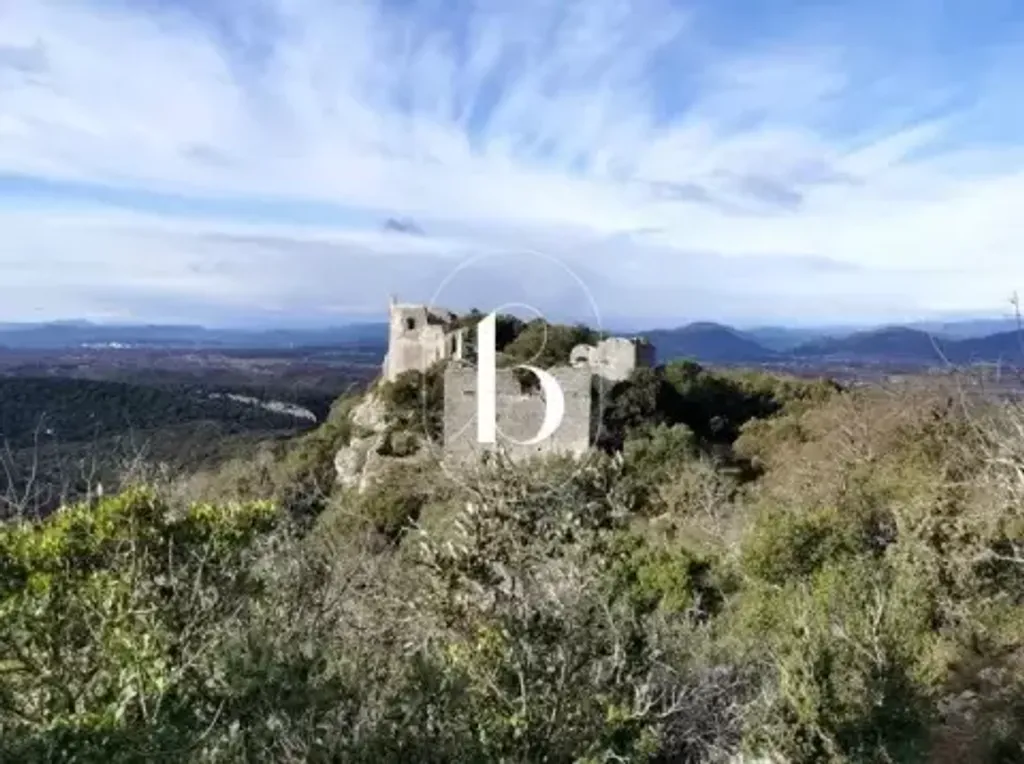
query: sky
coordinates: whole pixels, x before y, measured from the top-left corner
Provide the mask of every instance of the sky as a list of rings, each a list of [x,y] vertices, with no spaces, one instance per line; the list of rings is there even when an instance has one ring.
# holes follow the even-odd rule
[[[1005,315],[1024,274],[1024,3],[1007,0],[337,0],[0,0],[0,322],[62,319],[280,325],[384,316],[388,297],[490,311],[511,303],[552,318],[604,324],[674,325],[697,319],[743,325],[885,323],[918,319]],[[421,234],[387,230],[388,219],[413,220]]]

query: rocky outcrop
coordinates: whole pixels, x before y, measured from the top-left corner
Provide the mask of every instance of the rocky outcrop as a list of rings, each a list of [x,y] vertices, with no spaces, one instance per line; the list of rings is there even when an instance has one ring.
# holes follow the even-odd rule
[[[342,487],[348,489],[364,490],[363,485],[367,482],[365,472],[369,454],[378,448],[381,436],[371,436],[360,438],[352,438],[349,444],[340,449],[337,453],[334,461],[337,483]]]
[[[376,452],[384,442],[386,427],[384,405],[375,394],[371,391],[355,406],[349,415],[353,428],[353,433],[348,444],[340,449],[335,456],[334,462],[337,483],[343,488],[363,491],[368,482],[367,471],[367,463],[370,459],[370,454]]]
[[[400,438],[389,430],[385,407],[382,401],[371,391],[355,406],[350,414],[350,420],[353,426],[353,433],[349,443],[336,453],[334,461],[337,482],[340,487],[362,493],[390,466],[394,464],[420,461],[424,456],[426,451],[420,442],[410,433],[403,433],[404,447],[396,451],[395,442]]]

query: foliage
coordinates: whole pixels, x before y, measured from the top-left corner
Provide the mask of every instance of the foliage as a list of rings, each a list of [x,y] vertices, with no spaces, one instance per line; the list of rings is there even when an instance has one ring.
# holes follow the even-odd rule
[[[1014,405],[973,404],[941,390],[847,391],[819,383],[672,364],[639,372],[611,393],[608,418],[620,443],[606,452],[512,463],[498,456],[460,467],[394,458],[361,493],[333,488],[332,456],[352,435],[354,398],[339,402],[324,425],[289,444],[267,447],[239,467],[216,503],[182,501],[173,483],[66,508],[41,522],[12,521],[0,527],[0,758],[7,760],[112,760],[435,762],[725,762],[742,750],[788,762],[1020,761],[1024,753],[1024,413]],[[382,387],[391,457],[406,453],[423,380]]]
[[[115,382],[62,378],[0,377],[0,436],[12,448],[30,447],[38,443],[91,441],[129,431],[143,431],[195,421],[211,421],[229,424],[234,431],[301,429],[303,420],[224,397],[212,397],[202,389],[184,388],[177,390]]]
[[[372,483],[362,492],[340,496],[329,514],[320,519],[321,525],[332,523],[337,527],[333,530],[348,534],[369,530],[378,535],[385,543],[393,544],[399,540],[405,532],[416,524],[424,507],[435,496],[428,478],[421,469],[404,464],[390,467],[375,477]]]
[[[421,434],[434,441],[440,440],[443,432],[444,394],[444,368],[442,363],[432,365],[426,372],[411,370],[401,374],[393,381],[381,381],[377,388],[377,395],[384,405],[387,425],[392,430]]]
[[[582,325],[573,326],[558,324],[551,324],[541,319],[536,319],[529,322],[518,332],[513,340],[502,348],[500,362],[504,365],[527,364],[542,368],[568,364],[572,349],[580,344],[593,344],[602,338],[602,334]]]
[[[779,591],[760,591],[760,600],[749,605],[759,616],[753,621],[751,638],[761,640],[779,678],[775,695],[770,698],[750,733],[752,740],[794,762],[897,761],[928,761],[930,729],[936,720],[932,699],[937,675],[929,664],[938,650],[941,639],[930,628],[934,594],[921,579],[901,576],[868,560],[860,559],[822,567],[808,582],[794,581]]]
[[[681,645],[677,664],[669,667],[660,657],[670,636],[649,613],[650,595],[660,586],[666,595],[674,589],[671,573],[659,577],[655,571],[659,562],[666,572],[679,569],[676,561],[666,559],[650,564],[629,557],[629,543],[621,534],[626,513],[615,493],[599,489],[615,479],[618,468],[611,462],[598,462],[567,476],[558,466],[543,476],[534,471],[517,472],[498,494],[486,489],[461,515],[459,539],[445,544],[425,543],[425,559],[432,581],[431,605],[444,615],[450,664],[463,675],[464,689],[476,710],[473,737],[487,743],[480,760],[643,761],[656,757],[677,761],[698,761],[734,743],[739,730],[736,713],[746,688],[741,678],[728,670],[715,670]],[[603,569],[607,561],[622,557],[609,574]]]
[[[495,318],[495,348],[498,353],[502,353],[522,332],[527,325],[524,321],[512,315],[506,314],[498,314]],[[484,317],[484,313],[474,308],[469,313],[459,317],[456,321],[454,327],[467,330],[464,336],[464,352],[466,360],[475,361],[477,356],[476,337],[475,327]]]
[[[257,597],[264,587],[263,576],[252,565],[263,549],[260,543],[281,520],[269,504],[219,506],[195,505],[176,512],[148,492],[131,491],[94,507],[74,506],[63,509],[39,525],[13,521],[0,529],[0,665],[4,665],[0,687],[0,727],[5,759],[17,760],[115,755],[141,755],[164,742],[169,730],[152,722],[190,729],[203,723],[219,693],[232,681],[229,664],[217,660],[218,645],[206,628],[210,619],[231,623],[250,597]]]
[[[659,608],[675,613],[684,613],[698,619],[705,619],[716,612],[722,602],[722,594],[714,580],[712,563],[684,547],[670,548],[654,546],[636,534],[624,533],[616,538],[606,554],[610,567],[610,584],[617,597],[622,597],[641,613]]]
[[[756,420],[765,420],[785,411],[792,412],[803,406],[824,401],[839,391],[838,386],[826,381],[809,382],[749,372],[744,373],[709,371],[692,361],[674,361],[660,368],[637,368],[628,380],[614,387],[608,394],[603,425],[603,439],[607,447],[619,448],[631,434],[660,425],[686,424],[705,445],[734,443],[745,425]]]

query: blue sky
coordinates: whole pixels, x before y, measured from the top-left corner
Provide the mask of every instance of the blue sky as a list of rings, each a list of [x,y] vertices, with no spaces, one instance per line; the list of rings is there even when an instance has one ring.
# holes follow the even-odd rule
[[[114,320],[261,322],[321,321],[382,311],[389,293],[461,307],[525,303],[548,315],[600,322],[869,323],[944,316],[1004,314],[1024,272],[1024,6],[1012,0],[889,1],[623,0],[5,0],[0,12],[0,321],[79,317]],[[413,218],[426,236],[386,233],[381,224],[390,217]]]

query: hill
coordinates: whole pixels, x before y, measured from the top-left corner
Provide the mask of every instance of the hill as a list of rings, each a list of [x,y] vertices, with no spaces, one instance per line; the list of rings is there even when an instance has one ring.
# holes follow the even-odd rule
[[[982,362],[1001,362],[1019,363],[1024,362],[1024,336],[1018,330],[1013,330],[976,338],[966,339],[951,344],[951,351],[959,363]]]
[[[840,334],[817,329],[799,329],[781,326],[767,326],[743,330],[742,335],[752,340],[765,348],[774,352],[787,352],[800,345],[829,336],[838,336]]]
[[[1024,362],[1024,337],[1017,331],[1003,332],[986,336],[954,340],[921,330],[902,327],[890,327],[874,331],[860,332],[843,338],[818,340],[798,346],[789,352],[793,357],[853,361],[874,361],[913,362],[921,365],[964,364],[984,362]]]
[[[1018,320],[1011,318],[993,318],[991,319],[979,319],[956,321],[913,322],[905,325],[909,328],[929,332],[947,339],[956,340],[979,338],[994,334],[1017,331],[1018,327]]]
[[[754,340],[735,329],[724,325],[707,322],[697,322],[679,328],[648,331],[642,334],[655,346],[659,361],[681,358],[686,358],[709,363],[730,363],[765,362],[778,359],[779,354],[766,348]]]
[[[295,450],[242,459],[200,484],[158,483],[66,507],[45,519],[0,522],[0,659],[1,761],[103,761],[216,761],[487,762],[661,762],[780,761],[802,764],[866,762],[1012,762],[1024,756],[1024,593],[1021,486],[1015,456],[1024,452],[1022,411],[1001,406],[967,411],[942,389],[849,390],[763,374],[708,370],[682,362],[640,371],[612,395],[610,421],[621,428],[621,449],[585,460],[548,458],[517,465],[493,459],[458,472],[398,455],[390,440],[390,470],[358,491],[337,485],[333,457],[364,425],[361,404],[378,395],[387,404],[379,422],[398,426],[401,411],[423,417],[422,378],[384,384],[366,398],[340,401],[323,426],[299,438]],[[531,350],[533,330],[515,350]]]
[[[1022,360],[1021,345],[1009,320],[997,319],[944,323],[932,322],[858,330],[772,326],[742,330],[714,322],[697,322],[671,329],[661,328],[641,332],[656,346],[659,359],[688,358],[706,363],[739,365],[744,364],[781,363],[811,359],[857,363],[910,363],[925,366],[948,361],[955,362]],[[259,353],[276,356],[286,353],[323,360],[333,355],[376,366],[386,350],[388,326],[383,322],[366,322],[316,329],[240,330],[181,325],[100,325],[87,322],[55,322],[40,324],[0,324],[0,350],[9,353],[28,351],[79,352],[98,350],[121,353],[130,351],[177,352],[202,350],[232,355]]]
[[[947,357],[949,343],[923,331],[901,327],[887,327],[878,330],[859,332],[843,338],[833,338],[818,340],[798,346],[791,351],[791,355],[798,357],[832,358],[845,360],[872,359],[882,359],[896,361],[916,361],[940,363]]]
[[[908,364],[918,367],[935,367],[947,364],[996,363],[1024,363],[1024,335],[1015,330],[977,337],[953,339],[920,329],[896,326],[856,332],[842,336],[820,337],[794,344],[795,334],[783,329],[766,329],[743,332],[728,326],[712,323],[694,323],[682,327],[648,332],[644,335],[655,345],[659,362],[688,358],[704,363],[735,365],[771,363],[798,363],[812,360],[821,364]]]

